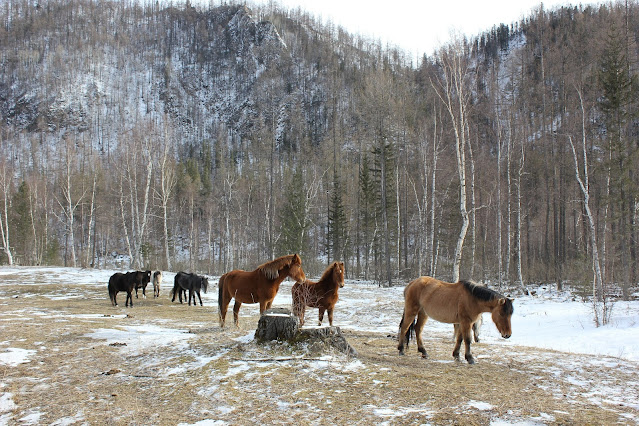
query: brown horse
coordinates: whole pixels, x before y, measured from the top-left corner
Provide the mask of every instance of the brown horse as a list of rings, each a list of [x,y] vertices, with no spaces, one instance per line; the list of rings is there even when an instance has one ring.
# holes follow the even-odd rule
[[[426,320],[430,317],[440,322],[458,324],[460,332],[456,337],[456,342],[453,352],[453,357],[458,361],[462,338],[465,344],[465,358],[470,365],[475,362],[470,349],[471,341],[471,327],[479,318],[483,312],[491,312],[492,319],[503,338],[508,338],[512,335],[511,326],[511,317],[513,313],[513,300],[506,297],[488,288],[465,281],[454,283],[443,282],[430,277],[421,277],[408,284],[404,291],[405,306],[398,337],[398,348],[400,355],[404,354],[405,342],[408,346],[411,329],[415,329],[418,350],[425,359],[427,355],[423,345],[421,334]]]
[[[307,281],[295,283],[292,288],[293,310],[294,315],[298,316],[300,320],[300,325],[304,324],[305,307],[319,308],[319,325],[321,325],[324,317],[324,312],[327,311],[330,326],[333,326],[333,313],[334,307],[338,299],[338,289],[344,286],[344,262],[333,262],[325,271],[318,282]]]
[[[238,326],[238,313],[242,303],[259,303],[261,313],[270,308],[282,281],[288,277],[296,281],[305,281],[306,277],[301,266],[301,259],[299,255],[295,254],[281,257],[258,266],[254,271],[233,270],[221,276],[219,280],[219,293],[218,302],[221,327],[224,327],[227,310],[231,299],[235,299],[235,304],[233,310],[235,326]]]

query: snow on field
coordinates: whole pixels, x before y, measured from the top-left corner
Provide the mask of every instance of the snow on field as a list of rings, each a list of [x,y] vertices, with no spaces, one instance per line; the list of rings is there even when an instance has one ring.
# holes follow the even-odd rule
[[[515,298],[512,321],[513,335],[507,341],[500,337],[488,314],[484,314],[484,325],[481,332],[484,341],[501,345],[527,346],[578,354],[605,355],[639,362],[639,301],[618,301],[614,303],[610,324],[597,328],[594,323],[591,304],[574,298],[567,293],[559,293],[545,286],[536,289],[536,295]],[[349,310],[341,310],[336,313],[336,322],[341,328],[395,334],[401,317],[403,287],[379,288],[374,284],[347,280],[344,288],[340,290],[340,304],[349,306]],[[0,271],[0,297],[4,288],[17,284],[25,286],[62,283],[92,286],[103,288],[106,297],[106,284],[113,271],[88,269],[3,267]],[[93,337],[129,342],[128,350],[134,351],[147,344],[173,344],[178,341],[184,342],[185,332],[156,327],[129,330],[129,337],[124,336],[127,332],[114,330],[93,330]],[[21,362],[27,362],[31,352],[4,347],[0,341],[0,364],[14,365]],[[429,334],[440,335],[450,334],[450,325],[430,321],[427,325]],[[284,291],[286,282],[274,301],[274,306],[291,306],[290,291]],[[217,305],[217,290],[202,295],[206,305]],[[165,272],[162,286],[167,292],[173,280],[174,274]],[[50,298],[69,297],[68,291],[46,294]],[[241,313],[257,311],[257,305],[243,305]],[[208,278],[211,284],[217,283],[217,277],[213,276]],[[252,333],[243,338],[252,340]]]

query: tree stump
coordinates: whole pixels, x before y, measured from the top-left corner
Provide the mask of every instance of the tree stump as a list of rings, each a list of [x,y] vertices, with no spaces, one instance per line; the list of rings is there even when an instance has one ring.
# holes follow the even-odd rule
[[[357,352],[347,341],[343,335],[340,328],[331,326],[331,327],[312,328],[300,329],[297,336],[297,341],[305,341],[310,343],[317,348],[319,346],[332,347],[345,354],[350,356],[357,357]]]
[[[283,340],[290,341],[294,339],[298,332],[299,326],[299,319],[292,314],[290,310],[282,308],[274,308],[265,311],[260,317],[255,335],[256,339],[260,342],[276,340]]]
[[[290,310],[283,308],[274,308],[266,311],[260,317],[255,335],[255,337],[259,343],[276,340],[282,341],[286,341],[293,344],[301,343],[305,343],[315,351],[319,351],[323,352],[332,347],[345,354],[351,356],[357,356],[357,352],[346,340],[339,327],[328,327],[299,329],[299,320]]]

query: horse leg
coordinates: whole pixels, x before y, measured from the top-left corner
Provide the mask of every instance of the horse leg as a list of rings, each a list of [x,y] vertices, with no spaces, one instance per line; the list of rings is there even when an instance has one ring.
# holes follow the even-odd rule
[[[318,325],[321,326],[322,324],[323,319],[325,310],[323,307],[320,307],[319,310],[319,321]]]
[[[196,292],[196,294],[198,297],[200,302],[200,306],[204,306],[203,305],[200,292],[198,289]],[[196,305],[195,296],[194,298],[194,305]]]
[[[234,306],[233,310],[234,322],[235,326],[239,328],[239,310],[241,306],[242,303],[236,300]]]
[[[191,301],[193,298],[193,303],[195,307],[196,304],[195,297],[193,289],[189,289],[189,292],[188,305],[191,306]]]
[[[480,328],[482,320],[480,316],[480,319],[474,323],[473,324],[472,328],[474,339],[474,341],[478,343],[480,340],[479,341]]]
[[[132,292],[131,290],[127,290],[127,297],[125,303],[125,307],[129,306],[129,303],[131,308],[133,306],[132,301]]]
[[[220,324],[221,328],[224,328],[225,324],[225,319],[227,312],[228,306],[230,302],[230,299],[226,301],[226,295],[222,293],[220,299],[218,303],[219,307],[219,314]]]
[[[465,344],[465,357],[466,361],[470,364],[475,364],[474,358],[472,355],[470,346],[471,344],[471,329],[472,327],[470,323],[460,323],[459,328],[459,332],[456,337],[456,342],[453,353],[453,357],[458,361],[460,360],[459,355],[462,339]]]
[[[300,322],[300,327],[304,325],[305,319],[305,311],[306,307],[305,305],[301,305],[298,309],[297,317],[298,315]]]
[[[330,307],[328,308],[327,309],[328,316],[329,322],[329,324],[332,328],[333,324],[333,309],[334,308]]]
[[[422,355],[422,358],[428,358],[427,353],[423,345],[422,334],[423,329],[428,317],[424,311],[420,310],[418,314],[416,323],[415,327],[416,339],[418,350]]]

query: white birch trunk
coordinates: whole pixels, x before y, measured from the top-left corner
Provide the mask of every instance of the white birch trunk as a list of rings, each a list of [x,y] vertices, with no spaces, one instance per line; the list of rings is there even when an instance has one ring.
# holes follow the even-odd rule
[[[4,253],[7,257],[8,266],[13,266],[13,256],[10,247],[10,239],[8,215],[8,196],[9,184],[5,167],[3,166],[0,184],[2,185],[3,195],[3,214],[0,214],[0,235]]]

